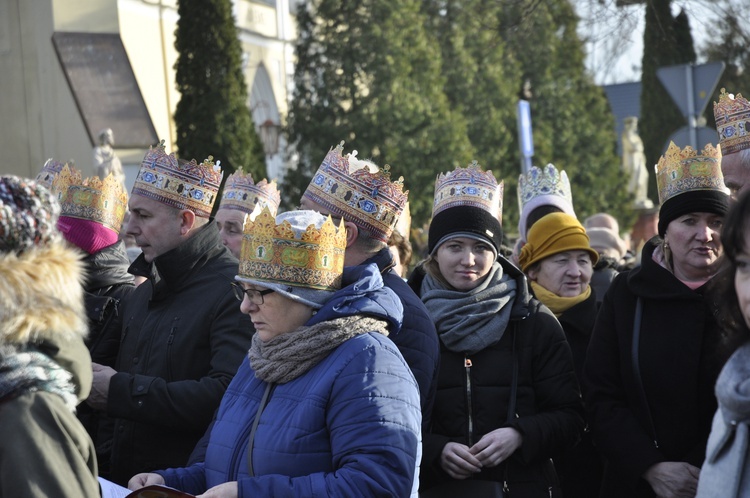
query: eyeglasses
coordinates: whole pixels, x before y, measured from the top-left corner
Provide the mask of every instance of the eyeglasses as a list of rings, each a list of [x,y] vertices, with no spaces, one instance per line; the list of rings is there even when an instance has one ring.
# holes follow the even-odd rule
[[[256,305],[260,305],[264,304],[264,296],[275,291],[271,289],[261,290],[251,289],[247,289],[243,288],[240,284],[233,282],[231,284],[235,296],[239,301],[243,301],[245,295],[247,295],[251,303]]]

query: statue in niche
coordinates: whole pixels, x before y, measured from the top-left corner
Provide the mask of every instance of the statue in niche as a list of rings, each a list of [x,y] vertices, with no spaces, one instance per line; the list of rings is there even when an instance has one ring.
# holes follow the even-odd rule
[[[112,129],[107,128],[100,131],[98,135],[98,145],[94,148],[93,157],[93,161],[95,170],[100,179],[105,179],[110,173],[114,175],[117,180],[125,186],[125,177],[120,159],[117,156],[114,150],[114,138]]]
[[[653,207],[653,203],[648,197],[648,184],[649,178],[644,151],[644,146],[637,130],[638,118],[633,116],[624,118],[624,129],[621,138],[622,139],[623,169],[627,179],[627,189],[634,199],[634,207],[637,209],[649,209]]]

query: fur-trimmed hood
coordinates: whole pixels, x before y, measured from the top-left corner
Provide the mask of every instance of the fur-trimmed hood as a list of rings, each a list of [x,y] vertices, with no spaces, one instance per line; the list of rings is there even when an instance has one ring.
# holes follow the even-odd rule
[[[60,243],[54,243],[49,246],[31,249],[19,254],[6,254],[0,257],[0,341],[21,345],[44,340],[71,339],[76,336],[84,338],[88,331],[83,298],[83,264],[78,253]]]
[[[33,248],[20,254],[5,254],[0,256],[0,343],[12,344],[22,348],[28,345],[44,353],[72,374],[79,402],[87,397],[91,387],[92,371],[90,354],[84,342],[88,328],[83,296],[84,271],[80,253],[60,242],[39,248]]]

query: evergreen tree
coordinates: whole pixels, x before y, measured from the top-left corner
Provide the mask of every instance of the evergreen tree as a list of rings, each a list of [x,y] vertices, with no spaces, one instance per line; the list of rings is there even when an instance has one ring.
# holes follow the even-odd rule
[[[177,87],[181,96],[174,115],[177,131],[177,146],[180,157],[189,160],[194,158],[199,162],[210,155],[221,162],[225,178],[242,165],[256,180],[266,177],[265,157],[260,140],[255,130],[247,104],[247,88],[241,65],[241,48],[232,12],[232,0],[178,0],[178,18],[175,47],[180,54],[175,65]]]
[[[376,0],[317,0],[300,7],[297,14],[298,34],[296,45],[295,88],[289,113],[287,133],[298,159],[297,170],[287,174],[282,189],[287,205],[295,205],[330,147],[345,139],[345,152],[357,149],[359,158],[370,158],[378,165],[391,164],[392,179],[404,175],[414,226],[419,227],[430,218],[435,177],[438,172],[451,170],[457,165],[465,165],[472,159],[472,149],[466,134],[466,122],[460,114],[452,111],[442,89],[441,60],[437,42],[428,34],[418,0],[387,2]]]
[[[520,156],[518,148],[516,107],[517,95],[522,79],[520,67],[506,56],[504,42],[491,16],[498,14],[497,3],[490,0],[423,0],[423,9],[427,16],[431,33],[435,33],[441,49],[443,74],[445,78],[445,92],[454,111],[460,113],[467,122],[468,135],[475,152],[474,157],[484,170],[492,170],[497,179],[505,181],[503,221],[507,231],[514,232],[507,220],[517,220],[517,204],[514,197],[517,180],[520,170]]]
[[[666,148],[669,136],[687,123],[685,119],[657,77],[656,72],[659,67],[695,62],[695,54],[687,16],[683,11],[674,19],[671,13],[671,0],[647,0],[646,10],[642,67],[641,114],[639,121],[639,134],[643,142],[647,165],[655,165]],[[655,177],[649,183],[649,198],[658,203]]]
[[[540,166],[551,162],[559,169],[565,170],[570,179],[576,213],[581,219],[596,212],[607,211],[618,217],[623,226],[629,226],[634,219],[629,197],[623,186],[621,161],[616,152],[616,137],[613,117],[603,90],[595,84],[585,68],[583,45],[577,33],[578,19],[570,2],[566,0],[539,2],[532,0],[520,0],[516,2],[499,3],[500,8],[496,15],[499,31],[505,43],[506,67],[518,66],[519,73],[530,79],[532,90],[531,109],[535,151],[534,164]],[[511,212],[510,206],[517,204],[517,191],[508,189],[508,184],[517,185],[518,171],[509,183],[506,179],[505,212]],[[518,145],[513,146],[510,164],[519,165]]]

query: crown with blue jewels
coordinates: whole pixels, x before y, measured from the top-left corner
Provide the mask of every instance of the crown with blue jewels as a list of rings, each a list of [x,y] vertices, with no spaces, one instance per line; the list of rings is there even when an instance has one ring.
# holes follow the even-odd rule
[[[56,175],[58,175],[68,163],[58,161],[50,157],[45,163],[42,169],[36,177],[36,181],[49,189]],[[72,160],[69,165],[73,165]]]
[[[256,184],[250,173],[245,174],[240,170],[230,175],[225,182],[224,189],[219,208],[238,210],[243,212],[249,214],[259,211],[266,207],[270,209],[271,213],[275,215],[278,210],[281,201],[280,194],[275,180],[268,182],[265,178]]]
[[[65,165],[52,181],[51,190],[61,205],[61,216],[93,221],[109,228],[119,233],[127,208],[128,196],[122,184],[114,175],[110,174],[103,180],[96,176],[83,179],[81,172],[71,167]]]
[[[177,159],[174,154],[167,154],[165,150],[165,141],[163,140],[155,147],[151,147],[144,157],[133,188],[132,193],[146,197],[179,209],[187,209],[193,211],[197,216],[208,218],[215,202],[223,175],[218,160],[215,164],[211,155],[199,165],[194,159],[188,162]]]
[[[239,276],[248,279],[328,291],[338,290],[341,286],[346,245],[346,230],[342,220],[337,228],[329,215],[320,228],[310,224],[304,231],[296,232],[288,221],[277,224],[274,216],[266,206],[255,219],[246,218],[239,265]]]
[[[502,217],[502,200],[504,188],[504,182],[498,183],[491,170],[483,171],[477,161],[473,161],[466,168],[456,167],[454,171],[447,173],[440,173],[436,178],[432,217],[445,210],[457,206],[470,206],[479,208],[487,211],[500,221]]]
[[[344,140],[334,148],[331,148],[305,191],[303,196],[325,208],[330,213],[352,222],[382,242],[387,242],[408,200],[408,191],[403,192],[403,176],[395,181],[390,181],[390,166],[386,165],[374,173],[367,166],[352,171],[350,160],[355,158],[356,150],[351,154],[343,155]]]
[[[669,199],[684,192],[696,190],[716,190],[727,193],[721,170],[721,146],[715,147],[711,144],[707,144],[702,151],[698,152],[690,146],[681,149],[671,141],[668,148],[655,167],[659,199],[662,205]]]
[[[523,212],[524,206],[534,198],[545,195],[554,195],[562,198],[568,201],[572,207],[572,193],[569,179],[565,171],[559,171],[553,164],[549,163],[543,168],[532,166],[528,172],[519,176],[518,191],[519,212]]]
[[[739,94],[736,95],[728,94],[723,87],[720,93],[719,103],[714,102],[714,114],[717,130],[720,140],[721,150],[724,155],[728,155],[750,148],[750,102]]]

